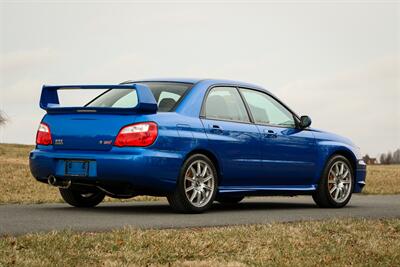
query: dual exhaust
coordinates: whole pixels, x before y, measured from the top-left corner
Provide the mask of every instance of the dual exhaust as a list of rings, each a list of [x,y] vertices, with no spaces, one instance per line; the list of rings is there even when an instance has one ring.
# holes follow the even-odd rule
[[[51,175],[48,178],[48,183],[49,185],[65,189],[68,189],[71,185],[71,180],[58,180],[55,176]]]

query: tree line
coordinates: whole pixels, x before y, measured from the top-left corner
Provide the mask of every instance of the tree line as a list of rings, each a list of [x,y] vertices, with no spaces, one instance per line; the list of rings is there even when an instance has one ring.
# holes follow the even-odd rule
[[[400,149],[398,149],[393,152],[394,153],[390,152],[386,153],[382,153],[379,158],[379,162],[382,164],[400,164]]]

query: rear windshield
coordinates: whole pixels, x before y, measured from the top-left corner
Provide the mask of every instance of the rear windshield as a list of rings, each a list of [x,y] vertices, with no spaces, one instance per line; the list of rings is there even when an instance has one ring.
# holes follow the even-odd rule
[[[175,107],[177,103],[191,86],[191,84],[182,83],[166,82],[143,82],[137,84],[143,84],[150,88],[158,104],[158,111],[163,112],[167,112],[171,111]],[[98,96],[84,106],[89,107],[103,107],[126,108],[131,108],[136,106],[138,101],[136,91],[129,89],[111,89]]]

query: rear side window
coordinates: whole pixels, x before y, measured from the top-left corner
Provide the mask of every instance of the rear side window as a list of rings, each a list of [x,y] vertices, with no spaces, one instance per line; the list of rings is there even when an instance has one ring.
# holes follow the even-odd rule
[[[206,118],[211,119],[219,119],[224,120],[237,121],[250,122],[246,109],[242,100],[236,88],[232,87],[213,87],[207,97],[205,104],[205,114]]]
[[[175,107],[177,103],[191,86],[192,84],[181,83],[167,82],[142,82],[141,84],[148,86],[152,92],[155,99],[158,104],[158,111],[163,112],[169,112]],[[125,89],[111,89],[106,92],[98,96],[86,105],[88,107],[102,107],[125,108],[130,108],[135,107],[138,103],[137,95],[135,90]]]

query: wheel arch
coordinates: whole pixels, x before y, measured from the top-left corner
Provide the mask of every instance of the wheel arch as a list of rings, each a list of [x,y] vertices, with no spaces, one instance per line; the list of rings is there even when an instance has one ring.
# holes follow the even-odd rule
[[[354,183],[356,178],[355,176],[356,174],[356,167],[357,161],[356,157],[353,152],[352,152],[349,150],[344,148],[340,148],[333,151],[326,157],[324,164],[318,179],[318,184],[319,182],[319,180],[323,178],[324,170],[325,170],[327,165],[332,158],[338,155],[341,156],[345,157],[350,163],[351,165],[354,177]],[[355,186],[353,189],[354,190]]]
[[[209,150],[200,148],[198,148],[189,152],[185,157],[182,162],[182,166],[186,160],[190,157],[195,154],[201,154],[206,156],[211,160],[215,167],[218,175],[218,184],[219,184],[222,178],[222,171],[220,163],[217,157],[214,153]]]
[[[325,165],[326,167],[326,165],[331,158],[337,155],[340,155],[346,158],[351,163],[351,167],[352,167],[354,173],[356,171],[356,167],[357,161],[356,156],[350,150],[344,149],[339,149],[334,151],[333,151],[327,159]]]

